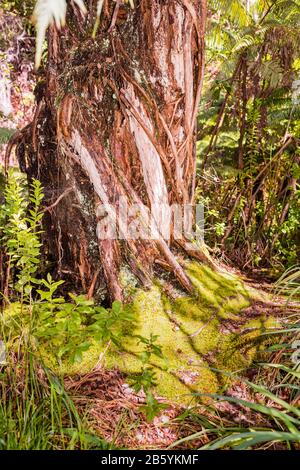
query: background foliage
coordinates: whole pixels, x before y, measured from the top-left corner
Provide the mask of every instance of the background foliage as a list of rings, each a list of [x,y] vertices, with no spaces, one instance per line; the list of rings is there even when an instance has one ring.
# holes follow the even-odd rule
[[[207,41],[207,69],[204,95],[199,116],[199,133],[198,152],[199,156],[198,185],[198,198],[207,205],[207,240],[217,253],[221,253],[243,268],[271,268],[275,272],[295,263],[299,257],[300,238],[298,221],[300,213],[299,192],[299,160],[300,115],[299,100],[300,82],[299,78],[300,62],[300,5],[298,1],[277,1],[270,3],[260,0],[252,2],[212,0],[210,4],[211,12]]]

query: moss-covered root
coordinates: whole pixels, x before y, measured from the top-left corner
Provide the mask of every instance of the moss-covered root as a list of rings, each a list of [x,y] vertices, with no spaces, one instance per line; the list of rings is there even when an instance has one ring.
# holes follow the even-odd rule
[[[150,337],[151,333],[159,337],[158,341],[162,348],[164,358],[151,359],[151,363],[157,375],[157,394],[184,403],[190,402],[192,398],[191,393],[215,393],[223,382],[222,375],[212,370],[217,368],[228,371],[235,371],[250,365],[257,350],[257,339],[261,333],[271,323],[263,318],[249,322],[242,311],[250,304],[250,293],[238,279],[231,275],[222,275],[196,263],[190,263],[187,269],[197,292],[196,297],[179,296],[176,301],[171,302],[162,292],[158,286],[153,286],[150,291],[137,290],[132,303],[126,307],[133,312],[136,320],[122,332],[122,349],[111,346],[107,350],[103,359],[107,368],[118,367],[126,374],[138,373],[143,368],[139,356],[141,348],[136,336]],[[106,346],[95,345],[85,354],[82,364],[70,364],[65,362],[60,368],[60,372],[71,374],[89,372],[95,365]],[[53,358],[51,366],[55,366]]]

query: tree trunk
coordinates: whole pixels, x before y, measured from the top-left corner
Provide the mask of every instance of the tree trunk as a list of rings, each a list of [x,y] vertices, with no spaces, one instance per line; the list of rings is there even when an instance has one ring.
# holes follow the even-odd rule
[[[155,267],[167,269],[184,288],[191,292],[193,286],[181,266],[186,249],[186,239],[165,239],[159,228],[159,217],[166,216],[157,209],[165,206],[193,204],[196,166],[195,139],[195,125],[202,84],[204,60],[204,30],[206,15],[205,0],[139,0],[134,10],[119,0],[105,2],[100,24],[95,40],[91,37],[95,16],[95,2],[90,1],[89,15],[84,19],[77,7],[69,8],[66,28],[60,33],[52,26],[48,34],[48,58],[44,82],[39,83],[36,91],[37,103],[34,121],[23,133],[24,139],[17,149],[20,164],[30,177],[40,178],[45,190],[46,200],[44,245],[49,259],[62,277],[78,285],[90,295],[109,295],[110,299],[124,299],[120,272],[126,266],[143,286],[149,285],[154,274]],[[142,226],[148,230],[147,207],[154,213],[154,237],[136,239],[124,236],[126,231],[120,222],[119,236],[102,236],[108,214],[111,221],[124,205],[131,209],[135,203],[141,208],[138,216]],[[204,254],[197,251],[196,256],[202,260]]]

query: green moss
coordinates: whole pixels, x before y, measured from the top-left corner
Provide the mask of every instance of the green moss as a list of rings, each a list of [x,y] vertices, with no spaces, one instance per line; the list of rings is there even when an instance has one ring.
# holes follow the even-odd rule
[[[216,368],[222,371],[231,372],[240,370],[249,367],[260,349],[264,347],[264,343],[262,340],[261,334],[270,328],[279,327],[279,322],[277,322],[272,318],[267,318],[261,318],[249,321],[242,326],[239,332],[220,336],[220,345],[219,343],[220,352],[216,357]],[[227,381],[225,376],[221,374],[218,374],[219,381],[224,384]]]
[[[164,359],[154,358],[152,363],[157,375],[157,394],[186,403],[190,401],[192,392],[213,393],[217,391],[221,383],[220,377],[208,367],[212,365],[230,371],[238,370],[250,364],[253,359],[257,347],[254,340],[260,335],[260,329],[253,330],[239,339],[236,334],[223,334],[221,328],[222,322],[227,319],[240,319],[242,310],[250,304],[250,295],[246,288],[235,276],[216,273],[196,263],[190,263],[186,268],[196,288],[196,297],[183,296],[172,302],[163,294],[158,286],[153,286],[150,291],[136,291],[133,302],[128,307],[135,315],[136,321],[126,330],[124,329],[121,342],[122,348],[110,347],[103,358],[103,363],[107,368],[119,367],[125,374],[135,374],[141,370],[142,364],[138,356],[141,349],[135,335],[149,337],[151,333],[159,336],[158,341],[162,348]],[[61,371],[66,373],[85,372],[97,362],[103,348],[95,346],[85,353],[83,363],[78,365],[63,364]],[[250,345],[246,342],[251,339]]]
[[[250,305],[251,295],[238,278],[232,275],[217,273],[196,263],[190,263],[186,268],[196,289],[195,297],[179,296],[176,301],[172,301],[163,294],[159,286],[153,285],[150,291],[135,290],[132,303],[126,306],[134,315],[135,321],[123,328],[120,347],[96,344],[83,354],[83,362],[75,364],[65,361],[58,366],[54,358],[50,356],[46,346],[41,352],[47,364],[58,372],[64,374],[88,373],[101,360],[102,365],[110,368],[117,367],[127,374],[139,373],[142,367],[139,354],[143,348],[135,337],[138,335],[149,338],[151,333],[159,336],[158,342],[162,348],[164,359],[155,357],[151,363],[157,375],[156,394],[184,403],[191,402],[192,392],[215,393],[224,382],[222,376],[211,370],[210,366],[230,372],[242,369],[251,364],[258,348],[258,337],[271,324],[263,318],[249,321],[242,311]],[[130,291],[134,287],[130,281]],[[229,321],[231,329],[227,327]]]

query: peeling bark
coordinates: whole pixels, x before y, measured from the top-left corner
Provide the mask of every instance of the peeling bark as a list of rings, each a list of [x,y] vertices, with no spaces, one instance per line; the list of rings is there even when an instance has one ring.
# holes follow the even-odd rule
[[[156,209],[165,204],[187,204],[193,202],[195,178],[195,124],[203,77],[204,55],[204,31],[206,15],[205,0],[139,0],[134,10],[124,6],[117,9],[111,6],[112,2],[106,2],[101,23],[95,41],[90,35],[94,20],[92,13],[85,21],[74,9],[69,11],[68,25],[61,35],[52,26],[48,40],[49,48],[45,82],[37,105],[35,119],[17,151],[21,165],[26,168],[29,177],[38,176],[45,188],[47,205],[45,243],[46,248],[55,268],[74,284],[80,284],[84,291],[99,297],[105,292],[112,299],[124,299],[120,274],[122,267],[127,266],[144,287],[150,284],[156,265],[166,266],[185,289],[192,292],[192,285],[173,249],[175,241],[168,243],[163,239],[158,226],[154,226],[155,240],[113,239],[103,240],[97,231],[99,206],[114,218],[121,197],[130,206],[137,203],[144,205],[140,215],[141,222],[147,220],[147,208]],[[187,255],[184,240],[176,246],[183,254]],[[55,205],[55,200],[65,191],[66,195]],[[160,215],[158,210],[154,217],[158,224]],[[197,254],[198,258],[205,259],[205,254]]]

